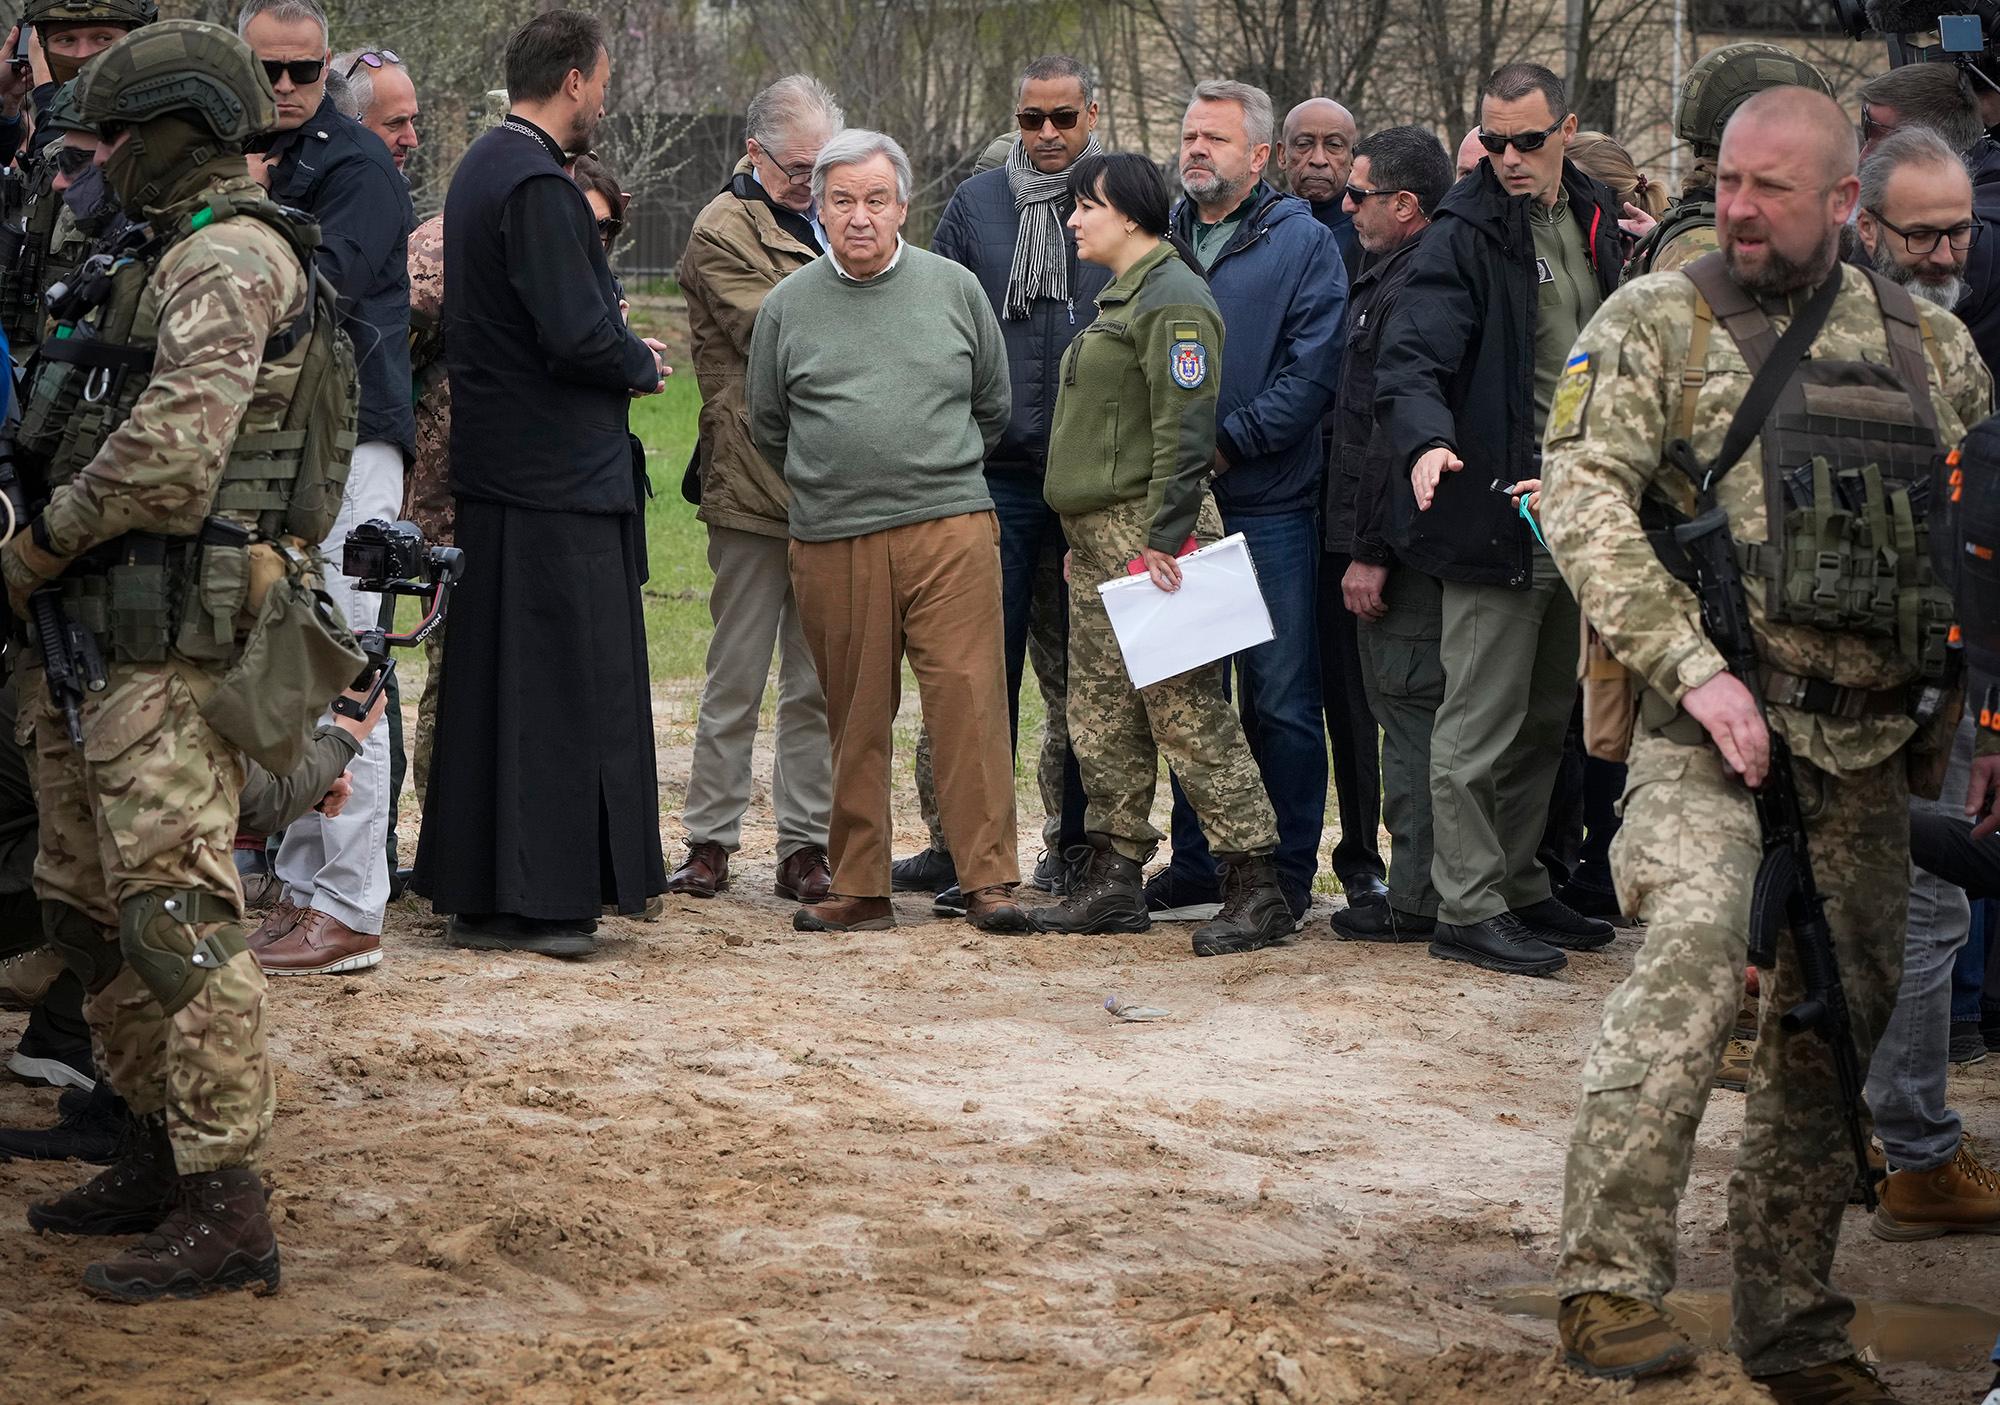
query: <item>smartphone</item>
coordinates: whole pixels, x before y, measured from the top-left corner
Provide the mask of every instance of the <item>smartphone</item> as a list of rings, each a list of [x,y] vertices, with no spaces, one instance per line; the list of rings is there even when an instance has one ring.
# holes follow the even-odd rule
[[[13,52],[8,59],[17,72],[24,74],[30,73],[32,68],[29,51],[32,27],[23,23],[16,27],[17,38]]]

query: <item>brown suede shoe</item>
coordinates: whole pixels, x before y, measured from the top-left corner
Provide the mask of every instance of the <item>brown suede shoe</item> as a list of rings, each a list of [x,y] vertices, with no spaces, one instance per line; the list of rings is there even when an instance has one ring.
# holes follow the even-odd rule
[[[247,936],[246,944],[253,952],[287,934],[303,917],[305,910],[292,903],[288,898],[281,898],[272,909]]]
[[[1890,1173],[1880,1186],[1880,1204],[1870,1225],[1877,1238],[1893,1241],[1908,1241],[1931,1238],[1954,1232],[2000,1234],[2000,1176],[1981,1162],[1963,1137],[1953,1161],[1927,1171],[1897,1170]]]
[[[1899,1405],[1898,1399],[1885,1387],[1872,1369],[1857,1358],[1851,1357],[1844,1360],[1792,1372],[1754,1378],[1782,1405]]]
[[[382,960],[380,935],[358,933],[330,914],[305,908],[288,931],[254,949],[258,962],[267,975],[312,975],[346,973],[374,967]]]
[[[1726,1045],[1722,1060],[1713,1079],[1714,1088],[1741,1093],[1745,1091],[1753,1066],[1756,1050],[1755,1039],[1745,1039],[1739,1035],[1731,1038]]]
[[[1604,1292],[1585,1292],[1562,1300],[1557,1325],[1566,1364],[1591,1376],[1612,1379],[1628,1379],[1666,1374],[1687,1367],[1698,1355],[1695,1347],[1661,1308],[1637,1298]]]
[[[1027,913],[1013,897],[1013,885],[1002,884],[989,886],[966,893],[966,921],[981,931],[995,933],[1030,933],[1038,930]]]
[[[809,905],[821,902],[831,894],[831,874],[827,851],[822,846],[808,845],[795,851],[781,862],[776,873],[775,891],[778,896]]]
[[[19,1011],[29,1011],[42,1001],[65,968],[64,956],[52,945],[45,944],[0,961],[0,1008]]]
[[[728,854],[721,845],[710,841],[703,841],[690,844],[687,859],[668,877],[667,892],[702,898],[712,898],[728,887]]]
[[[84,1287],[92,1296],[128,1303],[144,1303],[168,1297],[189,1298],[246,1287],[262,1293],[275,1292],[280,1282],[279,1256],[260,1177],[248,1168],[229,1168],[179,1177],[177,1206],[152,1232],[114,1257],[88,1265],[83,1276]]]
[[[846,932],[888,930],[896,925],[891,901],[885,897],[856,897],[832,895],[820,903],[800,907],[794,914],[793,927],[799,931]]]

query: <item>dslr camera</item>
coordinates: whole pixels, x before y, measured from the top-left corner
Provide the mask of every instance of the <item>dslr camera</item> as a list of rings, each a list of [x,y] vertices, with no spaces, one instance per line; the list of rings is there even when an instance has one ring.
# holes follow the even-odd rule
[[[464,573],[464,554],[457,548],[431,545],[413,522],[372,519],[352,530],[342,543],[341,573],[355,579],[360,590],[383,595],[381,610],[372,627],[355,629],[356,637],[369,663],[352,687],[368,695],[359,704],[344,696],[333,702],[334,710],[358,720],[366,717],[396,666],[389,650],[416,646],[443,625],[452,589]],[[393,632],[395,601],[404,596],[422,599],[426,606],[416,626],[404,633]]]

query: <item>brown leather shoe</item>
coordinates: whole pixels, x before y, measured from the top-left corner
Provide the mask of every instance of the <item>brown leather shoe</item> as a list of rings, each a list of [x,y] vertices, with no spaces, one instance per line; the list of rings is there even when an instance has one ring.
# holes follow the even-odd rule
[[[1891,1172],[1880,1186],[1880,1204],[1871,1223],[1872,1232],[1880,1239],[1902,1242],[1931,1238],[1954,1232],[2000,1234],[2000,1175],[1983,1163],[1963,1138],[1953,1161],[1928,1171],[1898,1170]]]
[[[304,910],[294,904],[287,898],[281,898],[272,909],[249,934],[246,940],[247,947],[254,952],[289,933],[304,915]]]
[[[793,926],[798,931],[846,932],[888,930],[896,926],[892,904],[887,897],[858,897],[831,895],[822,902],[801,907],[794,913]]]
[[[690,844],[687,859],[668,877],[667,892],[702,898],[712,898],[728,887],[728,853],[722,846],[710,840]]]
[[[966,893],[966,920],[978,930],[994,933],[1029,933],[1037,930],[1033,921],[1013,896],[1013,885],[1004,884],[989,886]]]
[[[831,874],[827,851],[822,846],[808,845],[795,851],[781,862],[777,871],[775,889],[776,895],[809,905],[819,903],[831,894]]]
[[[254,950],[259,963],[267,975],[314,975],[352,972],[375,966],[383,959],[379,935],[359,933],[329,914],[310,908],[304,909],[290,930]]]

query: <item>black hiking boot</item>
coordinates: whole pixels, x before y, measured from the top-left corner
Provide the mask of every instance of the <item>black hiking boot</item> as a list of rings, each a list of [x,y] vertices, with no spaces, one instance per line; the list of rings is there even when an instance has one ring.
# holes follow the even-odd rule
[[[957,885],[955,862],[949,853],[927,847],[918,854],[893,862],[891,870],[892,891],[937,894]]]
[[[178,1182],[163,1113],[129,1120],[126,1149],[119,1159],[85,1184],[50,1201],[29,1204],[27,1221],[35,1231],[94,1236],[120,1236],[151,1231],[174,1210],[178,1193]]]
[[[125,1149],[133,1121],[128,1107],[103,1079],[74,1101],[66,1097],[58,1103],[59,1120],[52,1128],[0,1128],[0,1160],[75,1160],[103,1165],[114,1163]]]
[[[168,1297],[185,1299],[245,1287],[263,1293],[276,1291],[280,1281],[278,1246],[268,1217],[264,1188],[256,1172],[247,1168],[229,1168],[179,1177],[172,1212],[139,1242],[110,1258],[87,1266],[83,1276],[84,1288],[94,1297],[139,1304]]]
[[[1036,912],[1036,924],[1042,932],[1076,934],[1138,933],[1150,930],[1151,922],[1144,891],[1142,865],[1118,853],[1106,835],[1089,834],[1085,845],[1072,846],[1065,856],[1076,878],[1062,904]]]
[[[1296,921],[1279,885],[1275,868],[1268,856],[1240,855],[1218,856],[1222,875],[1222,904],[1215,918],[1197,929],[1191,942],[1196,957],[1252,952],[1285,941],[1294,933]]]

